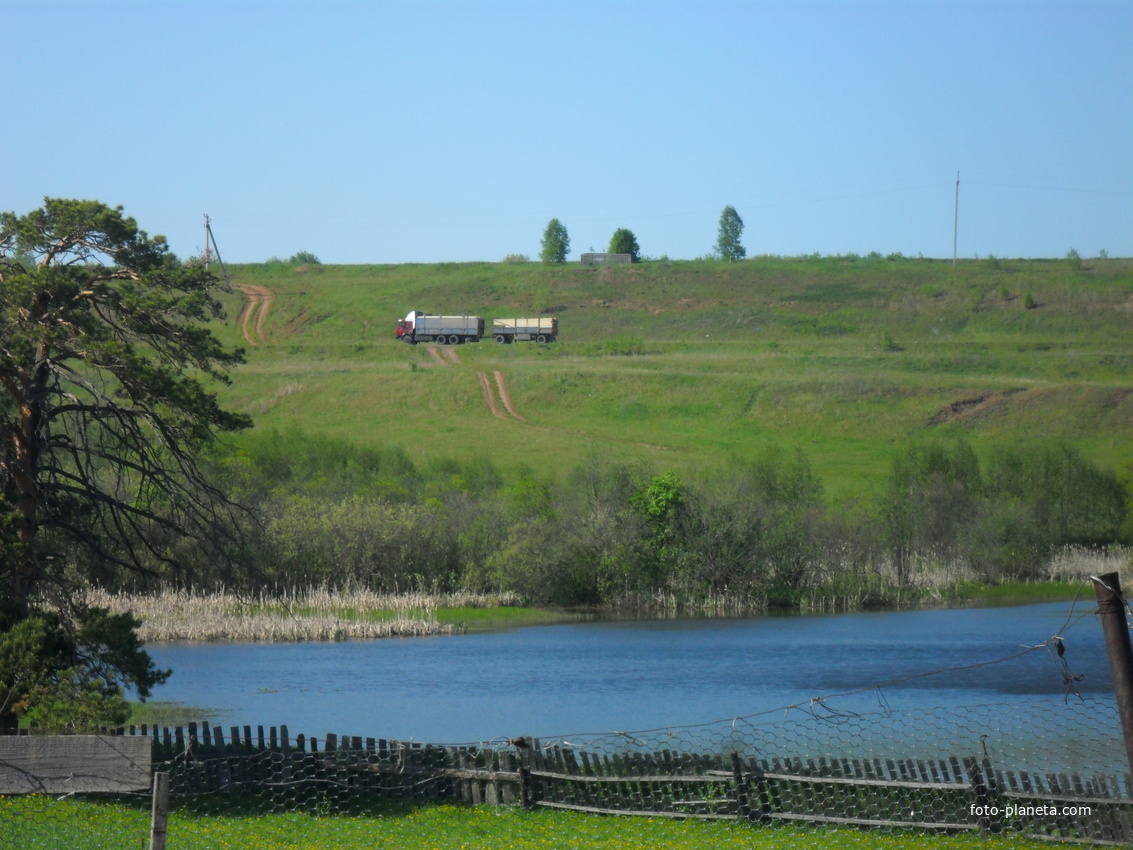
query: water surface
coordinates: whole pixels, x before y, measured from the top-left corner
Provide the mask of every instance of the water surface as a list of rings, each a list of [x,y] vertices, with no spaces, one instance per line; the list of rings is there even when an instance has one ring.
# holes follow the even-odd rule
[[[1068,688],[1056,656],[1047,649],[1025,652],[1062,630],[1072,609],[1069,602],[1016,607],[749,618],[613,622],[527,627],[497,633],[320,644],[156,644],[149,647],[157,664],[175,673],[153,698],[219,710],[218,725],[287,725],[290,732],[322,737],[327,732],[430,742],[482,741],[521,735],[548,737],[614,730],[645,730],[750,716],[794,705],[814,713],[813,697],[829,697],[818,704],[825,711],[936,711],[961,706],[993,706],[1025,716],[1029,706],[1045,701],[1064,702]],[[1065,635],[1069,673],[1083,678],[1072,683],[1088,699],[1112,700],[1102,630],[1081,602]],[[947,673],[924,675],[945,668],[968,668]],[[1001,663],[989,663],[1021,653],[1023,657]]]

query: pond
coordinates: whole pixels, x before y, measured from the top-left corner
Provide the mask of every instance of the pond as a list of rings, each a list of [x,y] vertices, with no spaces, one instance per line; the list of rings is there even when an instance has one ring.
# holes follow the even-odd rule
[[[971,728],[990,723],[1027,730],[1025,736],[1062,737],[1064,726],[1083,727],[1081,712],[1089,709],[1092,746],[1114,740],[1109,718],[1116,716],[1103,638],[1090,601],[1010,607],[723,619],[650,620],[527,627],[495,633],[326,644],[156,644],[148,647],[159,666],[172,668],[175,674],[153,697],[216,710],[216,726],[287,725],[291,735],[345,734],[431,742],[477,742],[525,735],[565,739],[620,730],[666,730],[672,740],[672,727],[737,728],[735,717],[754,727],[769,723],[783,736],[783,717],[802,715],[806,729],[862,715],[904,718],[930,737],[954,735],[937,728],[943,716],[949,729],[963,713],[979,710]],[[1065,668],[1051,648],[1027,650],[1061,632],[1066,640]]]

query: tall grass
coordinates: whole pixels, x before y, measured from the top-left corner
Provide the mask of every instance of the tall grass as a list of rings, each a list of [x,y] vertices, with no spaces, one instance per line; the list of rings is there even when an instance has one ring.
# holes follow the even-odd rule
[[[131,612],[142,621],[138,637],[147,642],[188,641],[262,641],[266,642],[331,641],[451,634],[455,626],[441,623],[435,615],[439,608],[504,606],[514,600],[508,595],[410,593],[394,595],[377,594],[361,589],[335,590],[324,587],[273,594],[261,592],[246,597],[222,588],[208,592],[166,589],[154,594],[138,595],[92,589],[87,592],[86,604],[110,609],[114,613]]]

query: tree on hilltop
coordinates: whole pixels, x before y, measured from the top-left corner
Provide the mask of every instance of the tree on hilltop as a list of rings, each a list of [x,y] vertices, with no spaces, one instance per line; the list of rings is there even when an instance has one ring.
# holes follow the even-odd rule
[[[541,259],[544,264],[559,263],[564,263],[569,252],[570,240],[566,227],[556,218],[552,218],[545,229],[541,244]]]
[[[631,230],[624,228],[619,228],[613,233],[609,246],[609,253],[620,254],[631,254],[631,262],[637,263],[640,250],[635,236]]]
[[[143,698],[169,674],[155,669],[136,636],[137,619],[84,605],[86,582],[111,583],[126,573],[154,577],[178,566],[177,547],[186,541],[222,560],[230,555],[236,508],[204,477],[197,454],[218,434],[250,427],[249,417],[223,410],[203,381],[228,382],[228,369],[243,361],[242,350],[226,350],[202,323],[224,316],[213,290],[218,280],[200,264],[181,266],[161,236],[150,237],[121,211],[97,202],[46,198],[43,207],[24,215],[0,212],[0,556],[0,729],[46,704],[120,711],[122,689],[130,686]]]
[[[738,261],[744,259],[746,251],[740,241],[744,227],[743,222],[735,208],[729,205],[725,207],[720,216],[716,250],[720,258],[729,261]]]

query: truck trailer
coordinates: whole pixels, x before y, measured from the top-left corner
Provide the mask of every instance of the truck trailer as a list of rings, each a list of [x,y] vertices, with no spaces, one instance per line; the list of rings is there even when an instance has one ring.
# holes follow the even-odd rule
[[[485,336],[485,321],[482,317],[465,315],[455,316],[432,315],[412,310],[405,319],[397,321],[396,338],[409,344],[432,342],[448,345],[479,341]],[[496,342],[504,344],[516,341],[552,342],[556,340],[558,331],[557,319],[549,317],[493,319],[491,323],[491,333]]]
[[[466,342],[477,342],[484,336],[485,321],[482,317],[465,315],[457,316],[427,315],[420,311],[412,311],[402,320],[397,321],[396,338],[410,344],[432,341],[441,344],[456,345]]]
[[[534,341],[540,343],[546,343],[555,341],[558,329],[556,318],[542,317],[538,318],[521,318],[493,319],[492,324],[492,335],[496,342],[503,344],[518,341]]]

